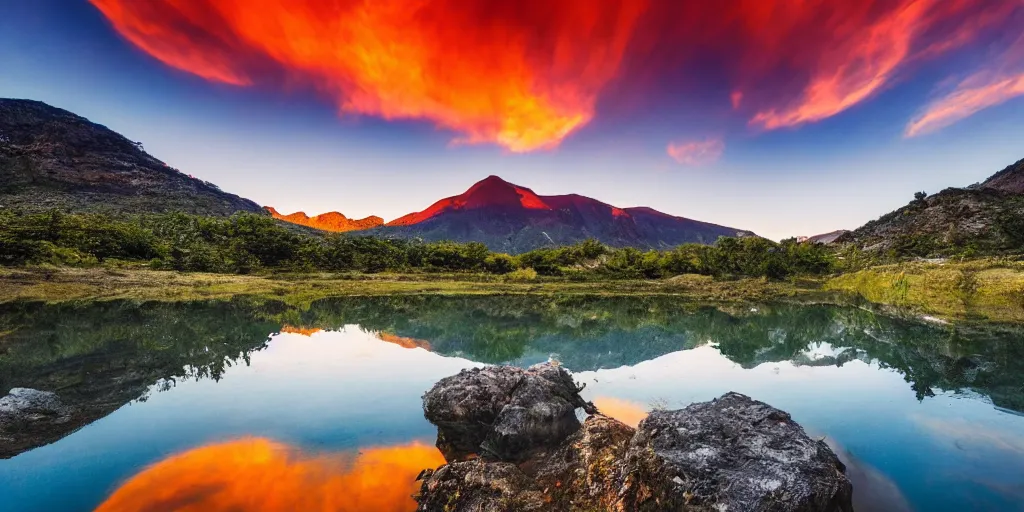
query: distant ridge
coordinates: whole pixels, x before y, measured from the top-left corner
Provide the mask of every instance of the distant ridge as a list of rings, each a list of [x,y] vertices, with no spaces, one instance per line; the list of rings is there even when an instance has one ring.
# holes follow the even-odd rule
[[[496,251],[519,253],[539,248],[570,244],[592,238],[614,247],[669,248],[685,243],[712,243],[722,236],[752,236],[752,232],[671,215],[645,207],[621,208],[587,197],[575,194],[542,197],[529,188],[514,184],[492,175],[476,183],[462,194],[441,199],[422,211],[404,215],[371,232],[385,236],[422,239],[428,241],[449,240],[463,242],[481,242]]]
[[[280,213],[270,205],[263,208],[276,219],[295,224],[331,232],[343,232],[369,229],[381,226],[385,223],[382,218],[375,216],[369,216],[362,219],[350,219],[338,212],[330,212],[310,217],[303,212],[298,212],[286,215]]]
[[[168,166],[144,151],[141,145],[105,127],[69,112],[38,101],[15,99],[0,99],[0,207],[13,208],[31,212],[56,208],[74,212],[153,213],[177,211],[204,215],[225,216],[240,211],[264,213],[257,203],[222,191],[216,185],[190,176]]]

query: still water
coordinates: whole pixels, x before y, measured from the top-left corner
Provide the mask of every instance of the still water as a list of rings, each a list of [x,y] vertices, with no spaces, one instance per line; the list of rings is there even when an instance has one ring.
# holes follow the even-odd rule
[[[274,485],[275,492],[311,494],[348,491],[329,500],[343,510],[399,510],[410,507],[411,478],[424,466],[435,465],[434,430],[422,417],[420,397],[435,381],[468,367],[500,363],[527,365],[557,358],[585,387],[584,396],[625,421],[634,423],[651,407],[677,408],[736,390],[787,411],[812,435],[825,437],[850,460],[861,510],[1024,510],[1024,341],[1019,330],[989,327],[953,327],[892,318],[855,308],[780,305],[700,306],[663,298],[413,297],[327,299],[297,306],[262,299],[176,304],[113,302],[56,305],[16,304],[0,308],[0,396],[15,386],[54,391],[78,412],[55,432],[0,434],[0,447],[10,458],[0,460],[0,511],[93,511],[136,474],[159,461],[186,452],[126,485],[105,510],[116,510],[177,487],[253,494],[244,486]],[[217,504],[201,492],[193,495],[199,509]],[[237,461],[256,457],[262,465],[246,469]],[[332,473],[310,484],[309,474]]]

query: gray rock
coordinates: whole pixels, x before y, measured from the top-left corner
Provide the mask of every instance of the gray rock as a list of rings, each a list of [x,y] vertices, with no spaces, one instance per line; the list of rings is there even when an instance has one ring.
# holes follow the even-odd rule
[[[575,411],[580,408],[592,413],[597,409],[581,398],[570,374],[562,368],[546,362],[526,369],[516,367],[500,366],[469,369],[441,380],[423,396],[424,415],[438,430],[437,445],[448,462],[465,460],[477,456],[490,460],[518,462],[526,460],[538,453],[553,449],[581,426]]]
[[[627,451],[623,470],[620,509],[625,510],[764,511],[848,512],[853,510],[851,502],[852,487],[844,472],[846,468],[823,441],[811,439],[787,413],[738,393],[729,393],[710,402],[693,404],[682,410],[654,412],[642,421]]]
[[[740,394],[729,393],[711,402],[693,404],[682,410],[653,412],[635,429],[598,413],[593,405],[582,400],[569,372],[548,363],[529,368],[495,367],[467,370],[439,382],[424,397],[425,416],[438,427],[438,444],[449,463],[435,470],[425,470],[417,500],[420,512],[543,510],[576,512],[611,510],[619,512],[674,510],[705,512],[742,511],[777,512],[852,512],[852,487],[844,473],[845,466],[824,442],[813,440],[784,412]],[[581,407],[591,414],[581,426],[574,413]]]

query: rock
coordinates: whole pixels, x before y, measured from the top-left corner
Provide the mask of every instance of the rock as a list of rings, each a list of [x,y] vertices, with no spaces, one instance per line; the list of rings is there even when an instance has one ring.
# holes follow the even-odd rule
[[[526,460],[538,453],[553,449],[581,426],[575,411],[580,408],[592,413],[597,409],[581,398],[570,374],[562,368],[546,362],[526,369],[500,366],[469,369],[441,380],[422,397],[425,417],[438,428],[437,445],[448,462],[466,460],[478,456],[491,460],[518,462]]]
[[[584,421],[582,428],[572,435],[553,453],[537,462],[535,471],[538,484],[558,510],[612,510],[618,500],[619,480],[625,453],[636,430],[619,421],[596,413]]]
[[[450,463],[434,471],[426,471],[422,477],[423,481],[420,494],[416,496],[419,511],[468,512],[508,512],[549,510],[544,497],[534,482],[515,464],[503,462],[486,462],[480,459]]]
[[[728,393],[710,402],[693,404],[682,410],[653,412],[640,425],[626,453],[620,501],[621,510],[675,510],[682,509],[700,511],[770,511],[851,512],[852,486],[844,473],[845,467],[823,441],[811,439],[787,413],[738,393]]]
[[[12,388],[6,396],[0,397],[0,458],[7,458],[21,452],[24,445],[32,445],[36,438],[49,436],[52,432],[67,430],[65,426],[71,421],[74,409],[63,402],[55,393],[26,388]]]
[[[811,439],[787,413],[734,392],[709,402],[694,404],[682,410],[653,412],[635,429],[599,413],[593,405],[582,400],[568,371],[547,363],[529,368],[490,367],[467,370],[439,382],[423,397],[425,416],[438,427],[438,446],[449,462],[436,470],[424,470],[417,509],[424,512],[543,510],[576,512],[610,510],[618,512],[674,510],[705,512],[739,511],[788,512],[852,512],[852,486],[844,473],[845,466],[823,441]],[[584,408],[590,415],[581,427],[575,409]]]

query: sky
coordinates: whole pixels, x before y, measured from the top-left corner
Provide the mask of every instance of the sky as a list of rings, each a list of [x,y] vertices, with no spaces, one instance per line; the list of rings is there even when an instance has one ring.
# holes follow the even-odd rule
[[[175,168],[285,213],[339,211],[354,219],[376,214],[388,221],[460,192],[492,173],[544,195],[580,193],[620,207],[649,206],[668,213],[753,231],[773,239],[853,228],[907,203],[916,191],[932,192],[981,181],[1024,155],[1024,0],[721,0],[516,0],[14,0],[0,3],[0,97],[37,99],[71,111],[143,143],[147,151]]]

